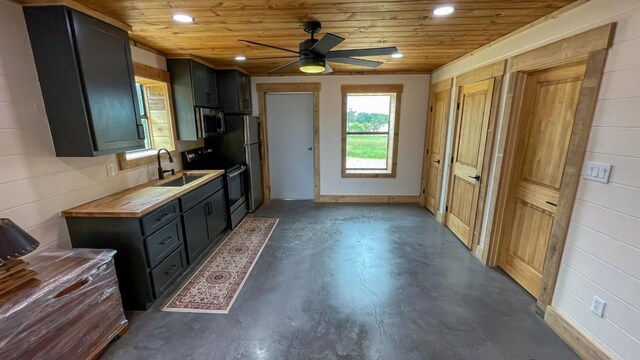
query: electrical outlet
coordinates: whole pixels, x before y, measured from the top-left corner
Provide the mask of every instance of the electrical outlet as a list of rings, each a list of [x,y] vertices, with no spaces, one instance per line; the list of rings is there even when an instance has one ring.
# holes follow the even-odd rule
[[[596,296],[594,296],[592,306],[591,308],[592,312],[599,316],[599,317],[603,317],[604,307],[605,309],[606,302],[600,298]]]
[[[115,176],[115,168],[114,164],[110,163],[112,164],[107,164],[106,166],[108,177],[112,177]]]

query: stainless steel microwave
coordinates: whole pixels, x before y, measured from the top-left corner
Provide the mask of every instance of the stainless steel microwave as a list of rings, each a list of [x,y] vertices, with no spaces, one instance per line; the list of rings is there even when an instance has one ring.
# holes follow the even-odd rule
[[[200,138],[205,138],[217,136],[224,134],[225,128],[224,114],[220,110],[200,107],[195,108],[196,127],[197,137]]]

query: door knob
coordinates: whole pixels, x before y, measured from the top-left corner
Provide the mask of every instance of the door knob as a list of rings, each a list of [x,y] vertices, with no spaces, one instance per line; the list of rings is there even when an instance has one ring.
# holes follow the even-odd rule
[[[477,176],[468,176],[471,178],[477,180],[475,181],[479,181],[481,177],[480,175],[475,175]]]
[[[436,161],[432,161],[435,163],[440,164],[440,160],[434,160]]]
[[[310,151],[312,151],[313,150],[312,146],[309,146],[308,149]]]

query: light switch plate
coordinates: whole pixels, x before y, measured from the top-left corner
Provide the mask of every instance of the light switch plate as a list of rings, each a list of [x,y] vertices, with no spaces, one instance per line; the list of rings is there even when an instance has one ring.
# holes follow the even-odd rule
[[[611,164],[600,163],[588,161],[585,165],[583,173],[583,177],[586,179],[603,183],[608,183],[610,177],[612,166]]]
[[[115,169],[114,164],[107,164],[106,166],[108,177],[111,177],[115,176]]]

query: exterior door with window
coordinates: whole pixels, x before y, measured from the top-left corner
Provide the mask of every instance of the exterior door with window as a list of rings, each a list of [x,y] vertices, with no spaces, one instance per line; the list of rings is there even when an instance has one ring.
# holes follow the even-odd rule
[[[343,96],[342,177],[396,177],[397,153],[402,85],[345,85],[341,87]]]
[[[445,159],[444,156],[447,123],[449,111],[450,95],[450,89],[445,90],[432,93],[430,97],[430,113],[427,136],[427,142],[424,167],[424,206],[435,215],[438,210],[442,181],[442,171]]]
[[[499,262],[500,267],[537,298],[540,293],[543,266],[554,220],[574,121],[585,69],[584,61],[580,63],[544,70],[526,75],[523,105],[518,122],[518,130],[514,170],[509,188],[504,221],[505,225]]]
[[[467,247],[472,248],[472,242],[479,196],[481,176],[483,165],[491,107],[494,79],[490,79],[459,87],[459,109],[458,110],[449,187],[448,208],[445,223]]]

